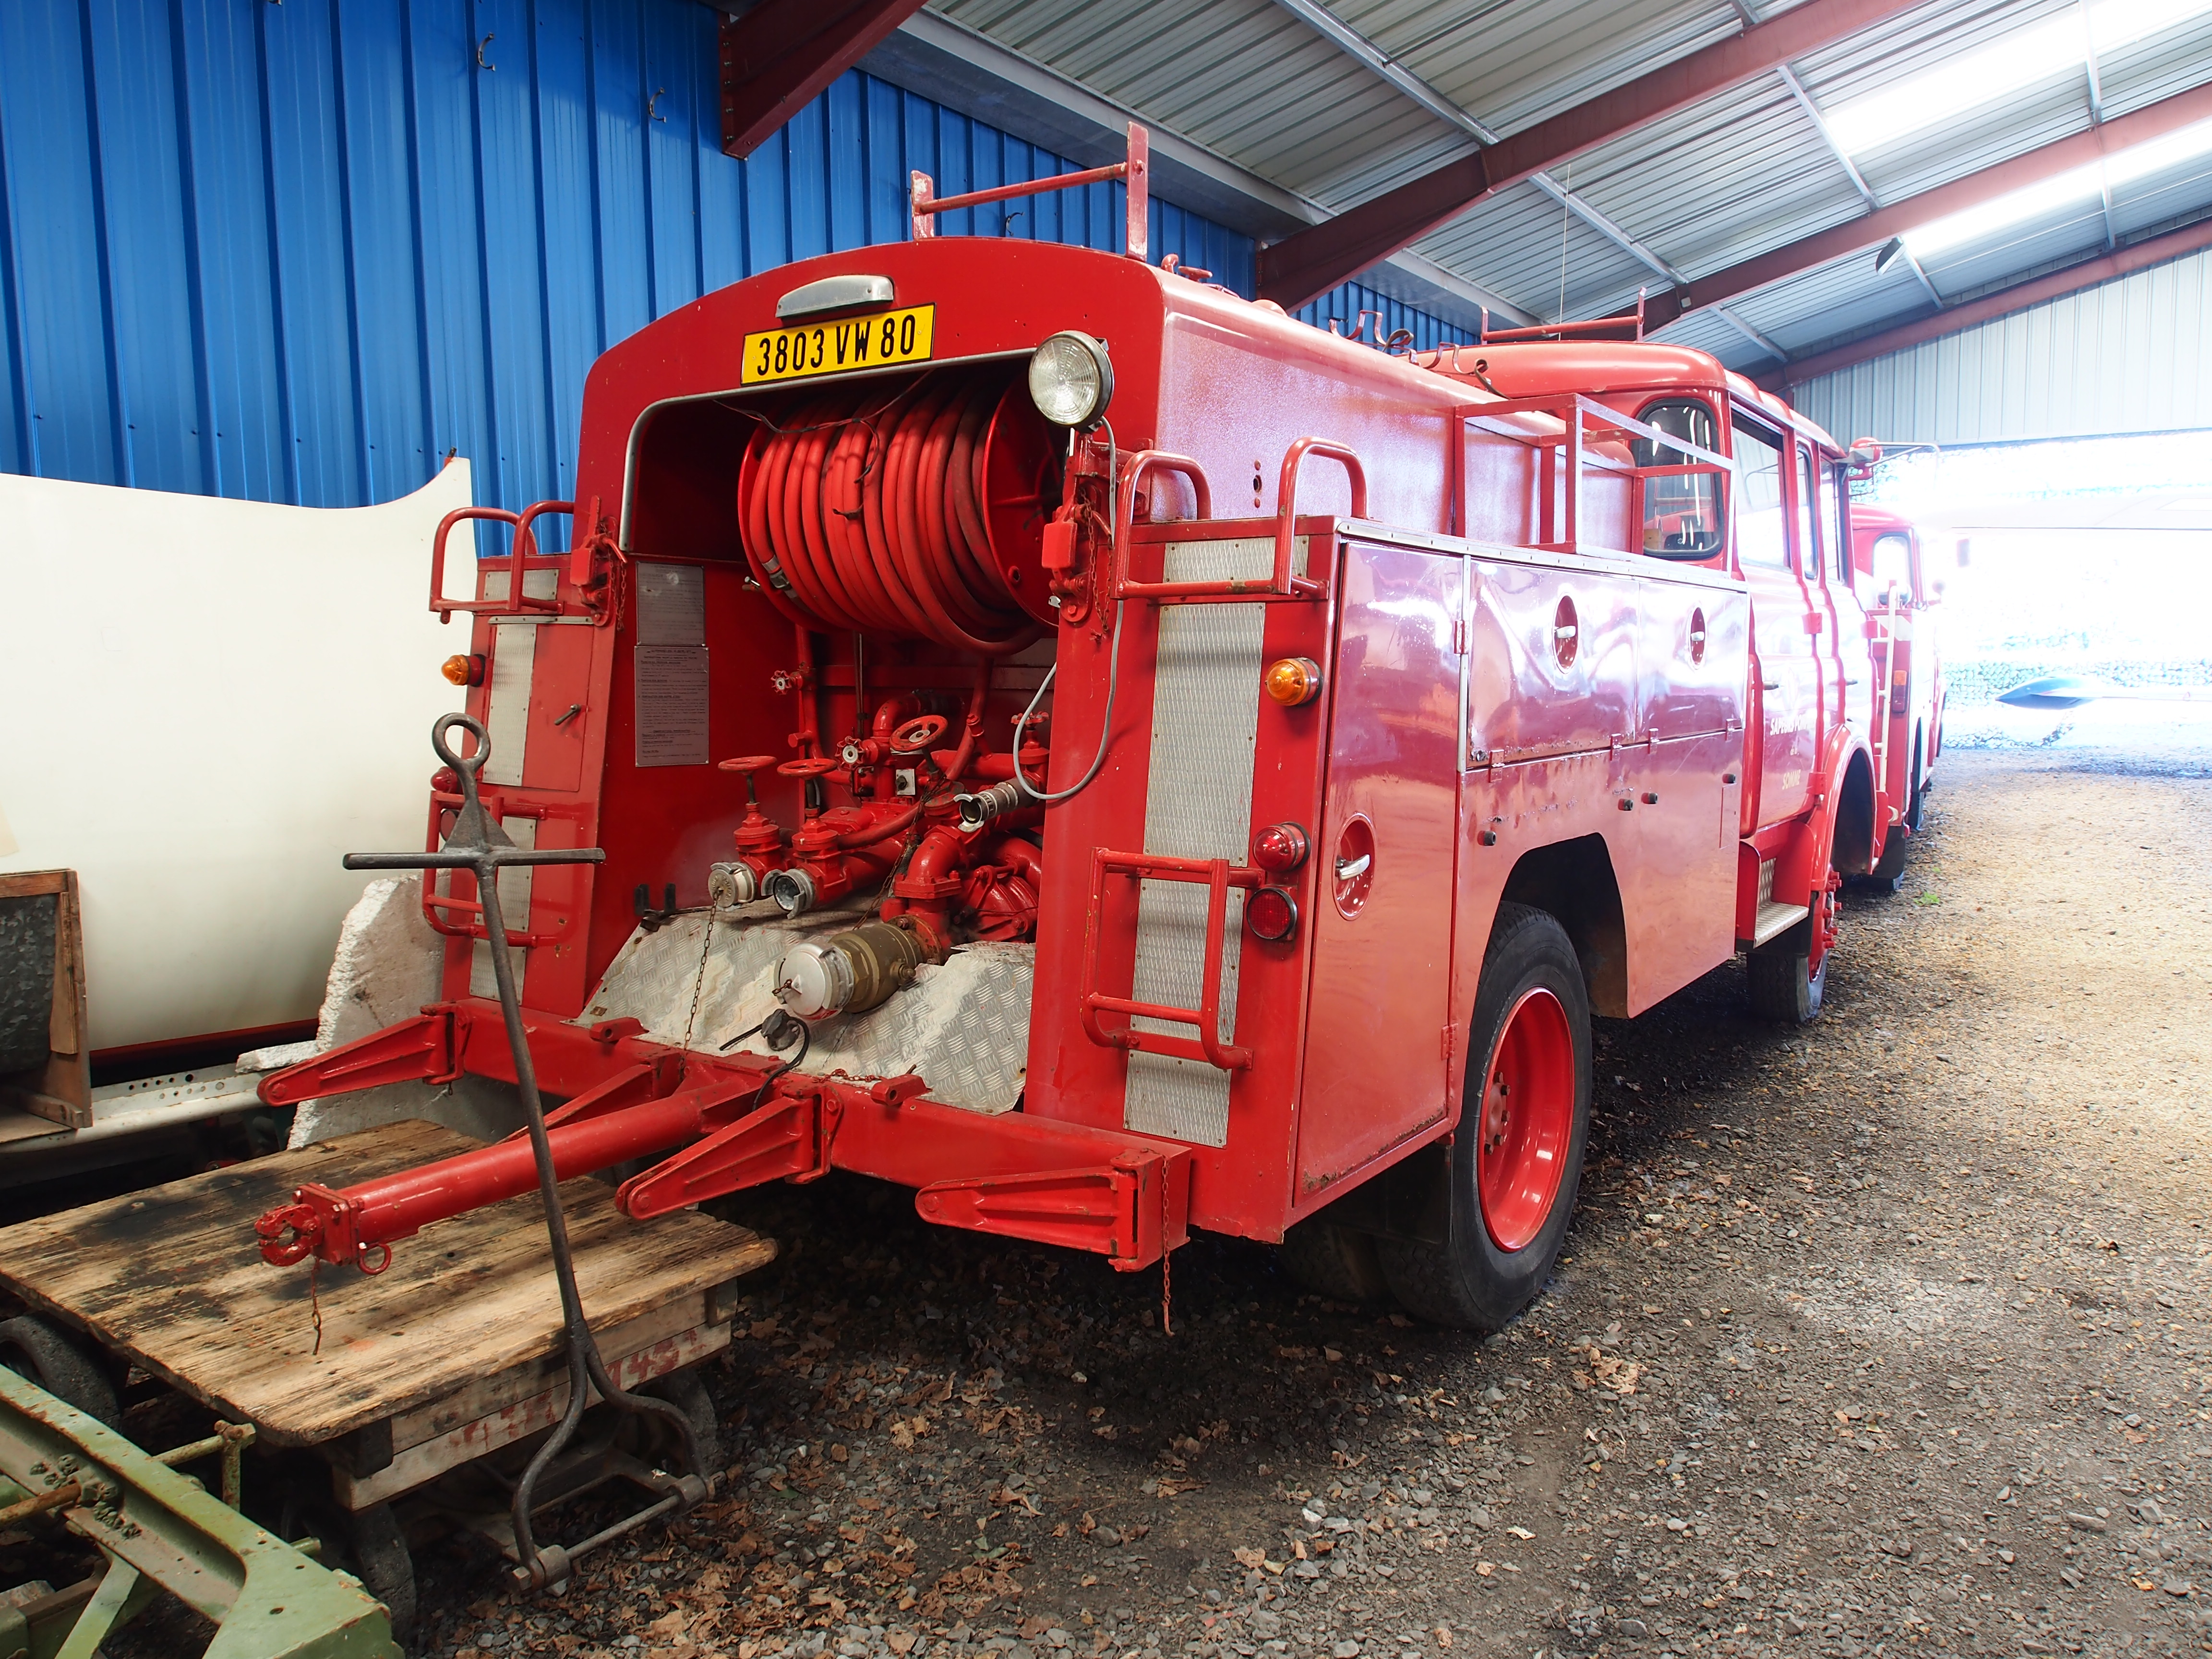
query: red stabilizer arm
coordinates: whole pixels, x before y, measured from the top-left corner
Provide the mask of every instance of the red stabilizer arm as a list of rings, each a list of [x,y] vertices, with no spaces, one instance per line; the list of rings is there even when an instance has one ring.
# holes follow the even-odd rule
[[[1125,1272],[1150,1265],[1187,1240],[1192,1157],[1188,1147],[1120,1130],[1042,1118],[1018,1110],[993,1115],[946,1106],[924,1097],[925,1080],[914,1075],[866,1080],[777,1072],[767,1058],[709,1058],[645,1040],[629,1020],[586,1028],[556,1020],[533,1029],[532,1046],[541,1077],[568,1101],[547,1116],[556,1177],[563,1181],[673,1147],[681,1148],[619,1188],[618,1207],[638,1220],[776,1180],[810,1181],[835,1167],[916,1188],[918,1212],[933,1223],[1094,1251]],[[519,1135],[451,1158],[343,1189],[307,1185],[255,1224],[261,1255],[273,1265],[318,1259],[380,1272],[392,1244],[432,1224],[529,1192],[538,1181],[529,1139]],[[269,1079],[264,1096],[279,1104],[391,1081],[473,1074],[513,1079],[495,1006],[471,1000],[446,1006]]]
[[[925,1188],[917,1196],[917,1210],[925,1219],[992,1234],[1056,1244],[1105,1255],[1117,1269],[1133,1272],[1187,1241],[1189,1159],[1155,1152],[1120,1154],[1106,1166],[944,1182]]]
[[[443,1083],[459,1076],[454,1008],[441,1006],[425,1009],[420,1015],[268,1075],[258,1086],[259,1099],[270,1106],[292,1106],[303,1101],[356,1091],[390,1083],[420,1080]]]
[[[388,1246],[434,1223],[501,1201],[536,1188],[538,1177],[529,1139],[518,1136],[419,1168],[338,1190],[310,1184],[297,1190],[292,1203],[272,1210],[255,1223],[264,1259],[277,1266],[298,1262],[312,1254],[331,1264],[378,1262],[379,1252],[388,1261]],[[556,1177],[563,1181],[688,1141],[714,1128],[729,1109],[750,1103],[761,1091],[761,1074],[748,1070],[659,1098],[564,1124],[548,1131]]]

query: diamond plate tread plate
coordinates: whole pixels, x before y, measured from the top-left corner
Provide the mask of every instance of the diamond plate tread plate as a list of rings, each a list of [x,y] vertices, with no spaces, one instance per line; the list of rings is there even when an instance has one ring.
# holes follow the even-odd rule
[[[914,983],[877,1010],[813,1024],[805,1070],[870,1078],[915,1073],[927,1080],[930,1099],[992,1115],[1014,1109],[1024,1087],[1035,947],[1027,944],[979,942],[957,948],[943,966],[922,965]],[[692,1048],[709,1053],[763,1020],[774,1007],[774,968],[789,946],[854,925],[866,912],[830,910],[790,920],[744,920],[739,912],[686,913],[653,933],[635,931],[611,965],[578,1024],[630,1016],[642,1022],[652,1041],[681,1046],[689,1027]],[[772,1053],[755,1036],[734,1043],[730,1052]]]
[[[1249,834],[1266,606],[1252,603],[1166,606],[1160,616],[1144,852],[1243,863]],[[1133,998],[1194,1009],[1200,1003],[1206,947],[1206,890],[1194,884],[1145,880],[1139,894]],[[1217,1147],[1226,1143],[1231,1074],[1204,1061],[1132,1052],[1125,1084],[1124,1124],[1128,1129]],[[1267,537],[1170,544],[1162,580],[1174,581],[1262,578],[1273,573],[1273,542]],[[1231,890],[1224,924],[1219,1036],[1233,1041],[1244,895]],[[1139,1018],[1131,1022],[1139,1030],[1190,1036],[1190,1026]],[[1306,569],[1306,542],[1299,539],[1292,563],[1300,574]]]

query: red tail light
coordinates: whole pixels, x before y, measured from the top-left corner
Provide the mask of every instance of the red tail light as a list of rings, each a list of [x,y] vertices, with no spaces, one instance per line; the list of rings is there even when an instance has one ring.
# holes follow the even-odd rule
[[[1245,924],[1255,937],[1267,943],[1285,942],[1294,936],[1299,920],[1294,897],[1280,888],[1263,887],[1253,892],[1245,907]]]
[[[1253,865],[1273,874],[1282,875],[1296,870],[1305,860],[1310,850],[1308,837],[1301,826],[1285,822],[1263,828],[1255,833],[1249,851]]]

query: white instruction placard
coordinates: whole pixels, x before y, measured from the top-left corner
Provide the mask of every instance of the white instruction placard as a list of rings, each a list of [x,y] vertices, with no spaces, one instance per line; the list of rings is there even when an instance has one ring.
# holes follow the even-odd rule
[[[708,726],[708,648],[703,645],[640,644],[635,647],[635,764],[641,768],[708,763],[710,758]]]

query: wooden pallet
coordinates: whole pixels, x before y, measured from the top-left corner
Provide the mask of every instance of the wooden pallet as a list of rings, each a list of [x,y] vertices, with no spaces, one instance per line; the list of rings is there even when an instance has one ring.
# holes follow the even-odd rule
[[[465,1151],[477,1143],[439,1126],[414,1121],[389,1125],[0,1230],[0,1285],[232,1420],[250,1422],[273,1445],[320,1448],[335,1467],[339,1499],[356,1509],[382,1501],[551,1423],[567,1404],[558,1299],[539,1201],[534,1192],[436,1225],[394,1246],[390,1269],[373,1278],[351,1268],[272,1267],[260,1258],[252,1224],[308,1181],[338,1188]],[[617,1212],[611,1185],[581,1177],[562,1188],[582,1300],[617,1384],[625,1388],[690,1364],[727,1345],[731,1310],[724,1287],[774,1258],[775,1243],[747,1230],[689,1211],[639,1224]]]

